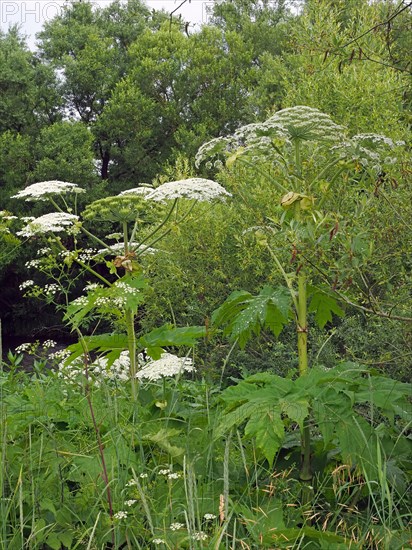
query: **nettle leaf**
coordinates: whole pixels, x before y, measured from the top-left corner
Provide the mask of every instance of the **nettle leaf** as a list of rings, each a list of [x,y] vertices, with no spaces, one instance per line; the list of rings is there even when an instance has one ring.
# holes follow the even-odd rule
[[[224,333],[229,336],[232,341],[237,339],[242,350],[253,335],[259,335],[261,328],[266,328],[272,331],[276,337],[279,335],[288,320],[291,307],[291,299],[289,290],[283,286],[275,289],[269,286],[265,286],[256,297],[245,291],[236,291],[230,295],[226,301],[213,314],[211,322],[217,326],[225,326]]]
[[[344,311],[339,306],[336,299],[328,291],[313,287],[308,287],[308,294],[312,297],[308,308],[308,312],[315,313],[315,320],[320,328],[324,328],[327,322],[332,322],[332,313],[342,317],[344,315]]]

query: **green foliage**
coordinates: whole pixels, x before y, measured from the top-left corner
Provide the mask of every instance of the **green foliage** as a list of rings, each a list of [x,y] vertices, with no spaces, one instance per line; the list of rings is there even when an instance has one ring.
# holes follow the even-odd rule
[[[386,454],[400,465],[404,465],[408,455],[408,443],[400,435],[410,421],[407,385],[385,378],[351,363],[345,363],[332,369],[312,368],[308,374],[295,380],[286,379],[275,375],[265,373],[253,375],[224,391],[221,397],[226,406],[226,412],[216,432],[217,438],[232,428],[244,425],[245,436],[254,438],[258,447],[271,465],[285,442],[285,428],[294,423],[303,428],[308,417],[313,417],[312,431],[319,430],[321,437],[321,453],[334,451],[339,454],[343,463],[352,465],[367,473],[370,479],[378,480],[379,473],[375,460],[378,442],[384,445]],[[398,483],[404,483],[401,477]]]
[[[225,302],[219,309],[215,311],[212,317],[212,322],[217,326],[225,325],[224,334],[230,335],[231,340],[237,340],[242,350],[253,334],[258,335],[260,331],[261,327],[270,329],[277,337],[287,322],[291,311],[291,299],[289,290],[284,287],[280,287],[276,289],[266,285],[256,297],[245,291],[236,291],[229,296]]]
[[[93,162],[94,158],[92,147],[93,143],[93,137],[89,130],[79,122],[73,122],[63,121],[44,128],[40,131],[37,147],[37,160],[35,168],[31,176],[32,181],[41,181],[56,180],[78,183],[91,187],[98,180]]]

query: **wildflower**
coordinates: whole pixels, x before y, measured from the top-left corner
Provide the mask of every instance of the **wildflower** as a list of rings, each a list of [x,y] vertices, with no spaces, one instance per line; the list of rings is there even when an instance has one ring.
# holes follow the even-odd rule
[[[163,539],[157,538],[152,540],[152,543],[156,545],[165,544],[165,541]]]
[[[169,480],[176,479],[177,479],[181,478],[181,474],[180,473],[172,472],[167,475],[167,476]]]
[[[267,120],[267,122],[280,124],[286,129],[291,139],[297,139],[305,141],[323,141],[329,142],[338,141],[342,138],[344,128],[334,123],[330,117],[317,109],[305,106],[297,106],[281,110]]]
[[[142,380],[146,379],[150,381],[155,381],[167,376],[174,376],[180,374],[185,371],[188,372],[193,372],[195,369],[191,358],[181,358],[169,353],[163,353],[160,359],[158,360],[149,361],[136,375],[137,378]]]
[[[43,342],[43,348],[46,349],[51,348],[56,346],[57,344],[54,340],[48,339]]]
[[[138,501],[134,499],[131,499],[126,501],[125,502],[124,504],[129,507],[130,507]]]
[[[59,289],[60,291],[60,288],[58,284],[52,283],[50,284],[46,284],[44,288],[44,292],[46,296],[54,296]]]
[[[207,513],[202,517],[207,521],[211,521],[215,519],[216,519],[217,516],[215,514]]]
[[[83,262],[87,262],[92,260],[95,256],[96,254],[96,250],[91,248],[89,249],[85,249],[80,252],[78,256],[79,260]]]
[[[111,247],[98,250],[95,256],[108,255],[116,255],[120,253],[124,254],[124,243],[120,242],[109,246]],[[138,254],[152,254],[158,251],[157,249],[149,247],[135,243],[129,243],[128,247],[130,252],[135,252]]]
[[[24,200],[29,201],[34,200],[45,201],[51,195],[60,195],[70,193],[80,193],[85,192],[85,190],[72,183],[71,183],[54,180],[52,181],[46,181],[33,184],[20,191],[11,198],[23,198],[28,197]]]
[[[173,532],[174,531],[178,530],[184,527],[184,524],[177,522],[170,524],[170,528]]]
[[[119,194],[119,196],[130,195],[139,195],[143,197],[145,197],[153,191],[153,188],[145,186],[143,186],[144,185],[143,183],[141,187],[138,187],[123,191]]]
[[[25,262],[25,267],[28,268],[37,268],[40,266],[41,262],[42,261],[38,259],[35,259]]]
[[[143,479],[148,478],[148,474],[146,473],[142,473],[138,476]]]
[[[37,256],[42,256],[50,254],[52,251],[50,247],[44,247],[37,250]]]
[[[30,237],[35,235],[50,232],[59,232],[67,230],[71,226],[78,220],[78,216],[62,212],[53,212],[39,217],[28,223],[28,225],[16,234],[26,237]]]
[[[232,195],[219,184],[211,180],[200,178],[190,178],[190,179],[168,182],[163,184],[150,193],[146,198],[152,200],[162,202],[166,200],[171,200],[181,198],[193,199],[200,201],[212,201],[213,199],[220,198],[229,197]]]
[[[128,513],[127,511],[120,511],[116,513],[115,513],[113,517],[120,520],[125,519],[127,519]]]
[[[70,351],[66,349],[62,349],[64,350],[59,350],[55,352],[49,354],[48,357],[51,360],[57,360],[61,361],[65,360],[69,355],[70,357]]]
[[[33,344],[31,343],[23,343],[21,344],[15,348],[15,351],[18,353],[29,352],[27,351],[31,350]]]
[[[207,540],[208,536],[207,534],[202,531],[198,532],[195,532],[192,537],[194,541],[203,541]]]
[[[97,283],[88,283],[84,289],[84,291],[88,292],[96,290],[98,288],[102,288],[102,285],[101,285]]]
[[[23,282],[19,285],[19,288],[21,291],[29,287],[34,285],[34,281],[32,280],[27,280]]]
[[[162,469],[160,470],[159,470],[158,474],[161,475],[167,475],[172,471],[169,469]]]
[[[74,305],[81,307],[83,307],[87,306],[89,302],[87,297],[85,296],[80,296],[72,301],[71,304]]]
[[[132,479],[130,480],[126,483],[126,487],[129,487],[137,485],[136,480]]]

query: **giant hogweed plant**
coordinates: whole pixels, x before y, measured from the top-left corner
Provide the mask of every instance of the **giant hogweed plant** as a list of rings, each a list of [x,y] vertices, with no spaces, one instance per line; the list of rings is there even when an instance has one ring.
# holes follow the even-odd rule
[[[350,193],[345,193],[345,187],[372,187],[381,173],[389,170],[395,161],[394,150],[402,145],[384,136],[368,134],[347,138],[342,127],[335,124],[329,116],[312,108],[300,106],[279,111],[265,122],[240,127],[232,136],[216,139],[203,145],[197,155],[197,164],[208,168],[221,166],[224,159],[229,170],[237,163],[241,163],[262,176],[279,191],[279,205],[274,205],[266,225],[245,230],[256,234],[261,245],[267,248],[284,283],[277,288],[267,285],[255,296],[243,290],[233,292],[213,315],[212,323],[243,348],[263,328],[269,330],[277,337],[290,320],[294,320],[297,336],[298,378],[282,378],[270,373],[256,373],[224,391],[222,397],[227,410],[217,432],[218,437],[243,424],[245,436],[253,438],[270,465],[282,447],[301,446],[300,479],[307,484],[313,479],[313,453],[321,447],[324,453],[339,454],[342,461],[362,469],[369,479],[377,480],[379,476],[376,457],[382,448],[386,458],[386,472],[394,484],[404,485],[403,474],[396,465],[405,462],[407,455],[406,439],[402,437],[410,424],[407,385],[386,378],[353,363],[343,363],[330,370],[308,362],[308,336],[311,321],[322,328],[336,316],[343,316],[346,301],[365,310],[370,308],[351,302],[345,291],[355,271],[366,265],[373,248],[365,231],[357,235],[343,217],[346,212],[339,209],[342,200],[350,200]],[[397,315],[378,309],[372,312],[381,316],[412,320],[404,315]],[[296,432],[287,429],[294,426],[300,427],[300,437],[296,439]],[[359,202],[353,205],[353,217],[357,216]],[[292,258],[285,261],[285,249],[289,250]]]
[[[58,292],[63,298],[64,318],[79,337],[79,343],[70,347],[70,356],[65,359],[65,366],[70,365],[81,356],[89,357],[90,352],[102,353],[108,368],[124,351],[128,351],[128,365],[133,399],[137,398],[138,370],[138,355],[144,349],[151,358],[158,361],[167,346],[193,345],[205,332],[204,327],[160,327],[137,339],[135,326],[138,309],[144,300],[144,291],[148,283],[141,260],[145,255],[156,253],[155,246],[175,227],[184,222],[198,201],[211,201],[231,196],[219,184],[199,177],[165,183],[154,189],[144,184],[111,197],[100,199],[88,205],[81,214],[76,211],[77,195],[85,191],[79,186],[68,182],[52,181],[33,184],[17,193],[14,197],[32,201],[42,201],[53,205],[54,211],[33,219],[25,219],[26,224],[17,234],[21,237],[39,242],[38,257],[28,262],[28,267],[38,269],[54,281],[42,287],[29,280],[20,285],[27,294],[52,300]],[[118,329],[115,333],[93,334],[87,337],[82,335],[81,329],[94,323],[96,332],[102,319],[110,319]],[[83,295],[72,300],[72,288],[85,272],[95,279],[85,287]],[[119,231],[103,237],[91,230],[91,226],[105,225],[116,226]],[[182,201],[190,201],[187,208],[179,209],[177,204]],[[89,248],[91,242],[96,248]],[[80,269],[73,269],[76,264]]]

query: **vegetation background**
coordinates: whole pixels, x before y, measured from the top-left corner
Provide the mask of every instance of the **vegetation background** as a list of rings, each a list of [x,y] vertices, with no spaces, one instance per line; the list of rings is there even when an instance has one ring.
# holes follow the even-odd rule
[[[311,329],[309,356],[328,369],[341,360],[352,361],[403,382],[410,382],[412,350],[412,322],[395,317],[411,318],[412,176],[411,153],[412,93],[412,3],[387,0],[305,0],[295,9],[286,1],[232,0],[214,4],[212,18],[196,33],[179,18],[148,8],[138,0],[97,7],[87,2],[67,3],[62,14],[47,22],[38,36],[38,50],[31,52],[16,27],[0,35],[0,235],[0,305],[4,355],[18,343],[53,337],[64,345],[74,340],[63,318],[67,295],[49,301],[23,297],[19,285],[28,278],[26,263],[37,254],[37,241],[18,239],[5,213],[22,216],[43,214],[41,204],[23,203],[9,197],[33,182],[56,179],[81,185],[88,193],[79,197],[79,207],[144,183],[155,184],[202,175],[219,181],[234,197],[227,205],[204,205],[164,239],[159,253],[144,260],[149,282],[135,328],[141,335],[169,322],[176,326],[209,325],[213,313],[233,291],[244,290],[256,295],[264,285],[280,283],[272,258],[257,236],[244,231],[278,216],[280,195],[257,167],[239,163],[222,169],[219,163],[195,167],[195,153],[205,141],[232,133],[241,125],[264,120],[281,109],[303,104],[318,109],[346,128],[348,135],[373,132],[407,144],[389,174],[383,171],[364,187],[361,177],[347,182],[344,194],[335,194],[334,203],[341,216],[338,222],[352,233],[351,248],[366,258],[347,281],[344,317],[333,316],[324,329]],[[308,520],[290,508],[304,509],[293,479],[286,476],[287,467],[297,458],[285,446],[278,457],[279,480],[273,482],[271,465],[248,438],[242,442],[239,430],[232,433],[232,467],[240,479],[231,497],[241,524],[201,520],[222,493],[228,498],[229,440],[208,447],[211,427],[202,415],[215,418],[219,391],[252,373],[266,372],[291,377],[298,363],[294,330],[287,327],[277,339],[266,329],[243,350],[217,332],[196,346],[197,385],[188,381],[150,388],[131,419],[126,395],[117,397],[109,386],[95,396],[100,432],[105,436],[109,471],[123,469],[122,480],[113,490],[115,500],[122,501],[128,477],[139,480],[130,470],[149,475],[149,485],[132,489],[145,518],[131,534],[119,521],[113,546],[110,520],[97,521],[107,505],[99,468],[83,464],[79,455],[96,452],[94,429],[83,419],[89,414],[86,402],[73,395],[71,405],[63,405],[58,382],[39,372],[32,390],[14,368],[6,394],[18,394],[1,415],[11,414],[2,433],[3,505],[2,548],[99,548],[110,547],[149,548],[156,533],[165,538],[165,524],[181,518],[176,510],[184,502],[202,502],[187,513],[191,531],[208,533],[210,548],[247,548],[240,539],[253,548],[278,548],[261,536],[275,524],[308,528],[304,539],[289,533],[297,548],[347,548],[356,543],[362,548],[406,548],[407,485],[392,488],[381,478],[379,503],[367,480],[347,467],[339,478],[330,465],[318,488],[319,518]],[[174,463],[184,477],[174,485],[167,479],[149,474]],[[280,496],[275,506],[259,500],[258,478],[270,493],[274,483]],[[198,429],[195,449],[177,450],[180,422],[188,439]],[[51,488],[57,479],[70,504],[58,507]],[[167,532],[169,548],[184,548],[196,544]],[[290,266],[294,249],[285,242],[279,253],[283,263]],[[318,539],[310,529],[321,531],[321,522],[339,538]],[[147,426],[165,413],[167,432]],[[116,229],[110,222],[95,223],[98,236]],[[27,478],[13,466],[29,459],[32,466]],[[89,279],[81,274],[72,288],[74,298]],[[78,458],[63,464],[58,458],[60,450]],[[356,534],[353,505],[363,518]],[[45,479],[45,493],[37,500],[40,479]],[[138,415],[142,422],[137,432],[130,428]],[[342,520],[337,502],[350,511]],[[18,367],[18,359],[11,354],[7,365]],[[285,521],[281,511],[292,502]],[[402,437],[408,434],[409,424],[401,428]],[[94,331],[92,324],[84,329],[89,336]],[[48,423],[61,423],[57,432]],[[207,459],[199,450],[207,446]],[[38,274],[39,285],[48,282]],[[37,414],[41,400],[44,414]],[[113,408],[104,416],[108,402]],[[183,465],[183,455],[192,459]]]

